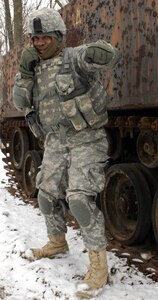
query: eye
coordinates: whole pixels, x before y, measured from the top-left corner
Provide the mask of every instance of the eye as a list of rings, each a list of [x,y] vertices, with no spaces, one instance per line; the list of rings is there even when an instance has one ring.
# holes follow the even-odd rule
[[[47,40],[48,42],[52,40],[53,39],[49,36],[46,36],[44,37],[46,42]]]
[[[39,39],[39,38],[35,36],[34,38],[33,38],[36,43]]]

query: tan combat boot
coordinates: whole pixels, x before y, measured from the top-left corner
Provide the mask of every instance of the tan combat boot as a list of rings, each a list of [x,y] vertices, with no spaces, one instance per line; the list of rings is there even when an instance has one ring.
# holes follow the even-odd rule
[[[90,265],[88,271],[85,276],[80,285],[79,283],[78,289],[76,293],[76,296],[83,298],[89,298],[97,296],[103,286],[103,285],[107,283],[108,275],[108,269],[107,262],[106,249],[99,251],[90,250],[89,253]]]
[[[59,236],[49,237],[49,240],[46,245],[41,248],[33,248],[31,249],[35,258],[38,259],[44,258],[45,257],[50,258],[50,259],[55,257],[55,256],[59,254],[63,254],[67,252],[68,250],[68,246],[67,242],[65,238],[65,235],[61,236]]]

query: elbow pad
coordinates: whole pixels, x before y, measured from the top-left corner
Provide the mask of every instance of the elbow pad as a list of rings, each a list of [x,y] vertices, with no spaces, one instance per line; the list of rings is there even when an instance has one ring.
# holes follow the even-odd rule
[[[18,73],[16,80],[16,82],[14,86],[13,93],[13,103],[16,109],[20,111],[24,112],[26,109],[31,107],[32,100],[32,96],[33,80],[31,79],[25,79],[19,78],[19,74]]]
[[[26,98],[26,90],[18,87],[18,86],[15,85],[13,91],[13,103],[16,109],[23,112],[24,111],[25,111],[28,106]]]

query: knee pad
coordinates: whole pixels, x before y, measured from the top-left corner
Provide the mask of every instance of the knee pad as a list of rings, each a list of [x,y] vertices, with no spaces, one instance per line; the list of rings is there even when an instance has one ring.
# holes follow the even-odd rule
[[[66,213],[66,209],[65,204],[63,200],[57,200],[54,198],[48,198],[50,197],[45,195],[40,191],[39,190],[38,200],[39,208],[44,215],[48,215],[53,213],[54,214],[60,214],[62,213],[65,217]]]
[[[91,209],[89,205],[89,201],[93,198],[91,196],[81,195],[83,194],[78,194],[77,197],[73,195],[69,197],[69,207],[71,212],[76,219],[80,226],[83,227],[87,227],[90,223],[91,217],[91,213],[92,213]]]

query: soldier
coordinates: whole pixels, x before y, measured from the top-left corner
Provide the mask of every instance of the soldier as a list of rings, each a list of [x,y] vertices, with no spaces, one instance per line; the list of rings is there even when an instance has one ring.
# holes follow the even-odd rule
[[[118,60],[118,50],[103,40],[73,48],[63,48],[63,36],[66,32],[66,27],[59,13],[52,9],[44,8],[31,13],[29,20],[29,33],[34,47],[24,49],[15,83],[13,99],[15,107],[19,110],[25,112],[29,125],[35,136],[45,135],[44,154],[41,169],[37,176],[38,199],[39,207],[44,216],[49,240],[47,244],[40,249],[32,248],[34,258],[39,259],[44,257],[53,258],[57,255],[68,252],[68,245],[65,237],[66,231],[66,210],[64,202],[67,201],[71,212],[79,224],[85,246],[88,250],[90,263],[89,269],[83,280],[83,284],[79,285],[76,295],[89,298],[107,283],[108,273],[104,219],[103,215],[96,203],[97,195],[103,190],[105,177],[104,172],[105,165],[108,158],[107,151],[107,140],[104,126],[107,121],[107,112],[106,107],[107,95],[102,85],[96,78],[98,71],[114,66]]]

